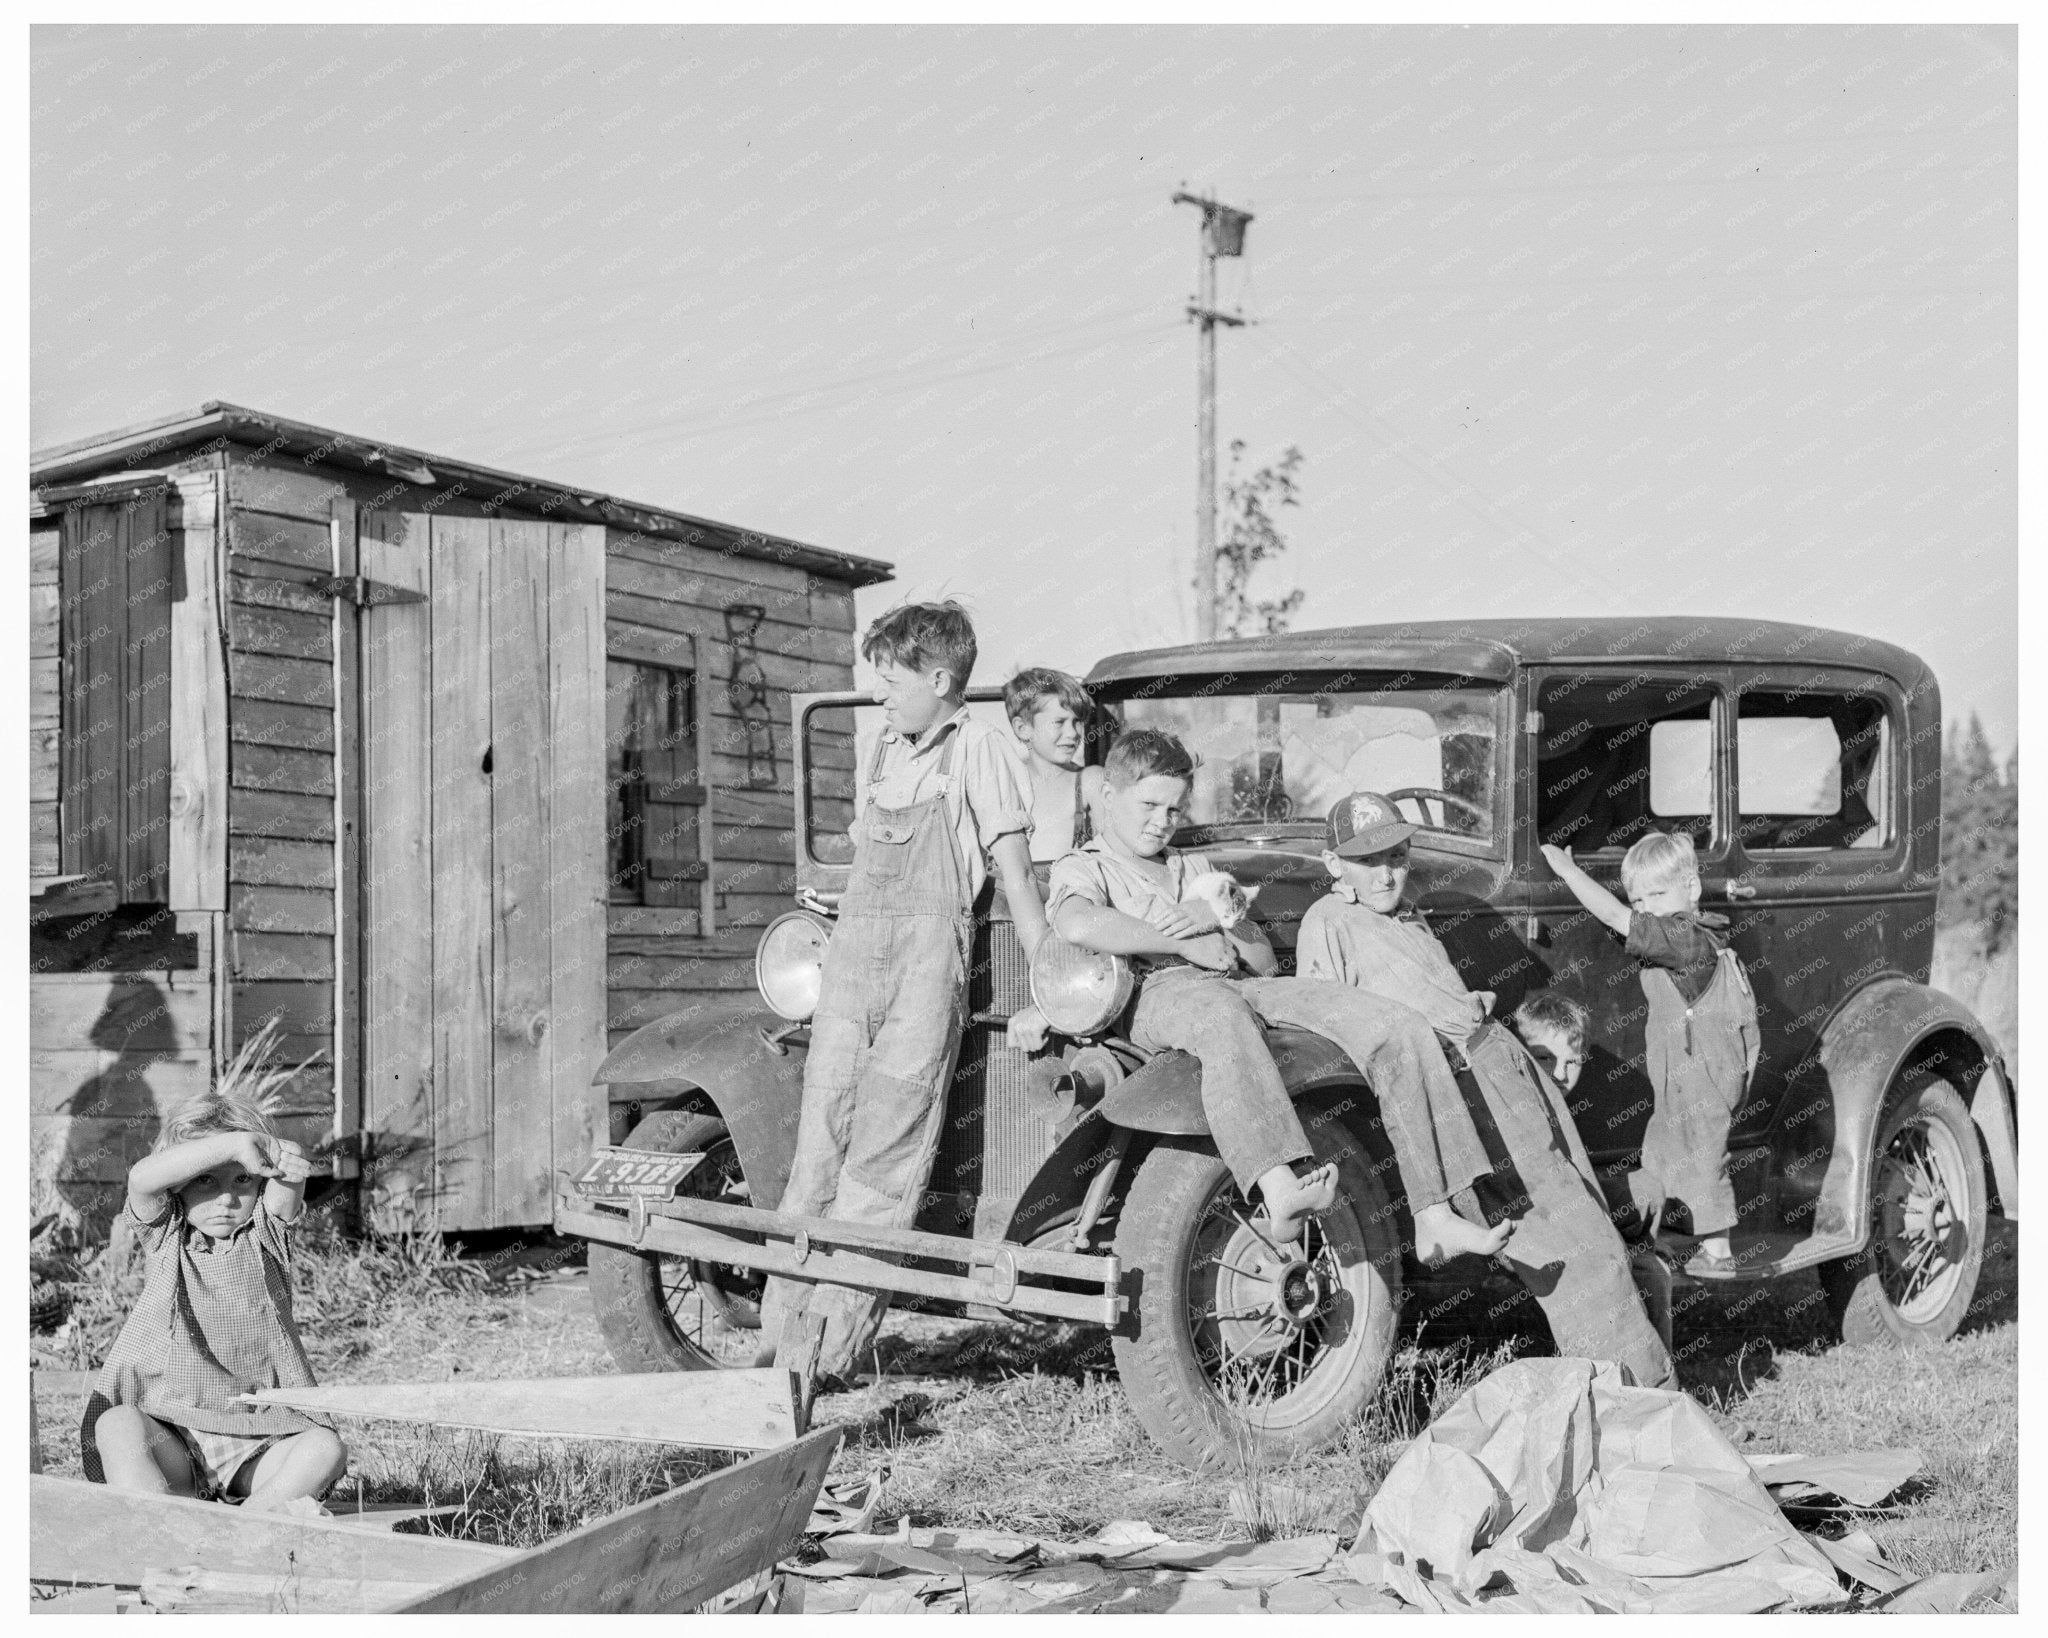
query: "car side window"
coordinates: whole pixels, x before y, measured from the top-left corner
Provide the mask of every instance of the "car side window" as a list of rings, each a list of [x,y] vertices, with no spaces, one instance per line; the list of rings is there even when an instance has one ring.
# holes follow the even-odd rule
[[[1651,830],[1689,833],[1703,854],[1719,840],[1715,825],[1717,688],[1703,679],[1612,672],[1545,677],[1536,691],[1540,723],[1535,734],[1537,831],[1541,841],[1588,852],[1625,848]]]
[[[1892,836],[1890,720],[1882,699],[1871,695],[1797,688],[1745,688],[1740,695],[1737,716],[1738,813],[1741,843],[1747,852],[1884,847]]]

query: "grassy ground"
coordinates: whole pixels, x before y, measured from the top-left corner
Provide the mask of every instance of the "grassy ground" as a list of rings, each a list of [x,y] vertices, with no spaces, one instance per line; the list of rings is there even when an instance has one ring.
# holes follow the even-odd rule
[[[889,1469],[883,1518],[1075,1538],[1114,1518],[1141,1518],[1184,1540],[1349,1529],[1405,1442],[1468,1384],[1514,1353],[1547,1348],[1535,1306],[1500,1284],[1461,1304],[1425,1288],[1407,1304],[1412,1326],[1376,1405],[1335,1450],[1270,1469],[1200,1476],[1176,1468],[1153,1447],[1127,1406],[1098,1336],[1062,1329],[896,1317],[882,1339],[883,1382],[820,1401],[819,1415],[852,1428],[833,1480]],[[1685,1384],[1744,1450],[1830,1452],[1856,1447],[1916,1445],[1927,1457],[1920,1475],[1889,1511],[1854,1517],[1914,1574],[2014,1566],[2017,1523],[2017,1256],[2014,1230],[1998,1221],[1970,1326],[1944,1347],[1916,1352],[1828,1345],[1820,1290],[1810,1275],[1763,1288],[1694,1289],[1675,1318]],[[610,1371],[577,1270],[563,1268],[541,1283],[488,1279],[493,1270],[393,1243],[354,1246],[312,1234],[299,1261],[300,1315],[317,1374],[329,1381],[528,1377]],[[522,1546],[702,1473],[716,1457],[635,1447],[489,1439],[390,1424],[356,1425],[352,1478],[368,1499],[460,1502],[455,1533]],[[127,1302],[119,1282],[91,1277],[74,1287],[74,1318],[62,1338],[36,1338],[39,1365],[77,1370],[102,1358]],[[75,1473],[82,1380],[50,1376],[65,1388],[41,1395],[44,1447],[50,1470]]]

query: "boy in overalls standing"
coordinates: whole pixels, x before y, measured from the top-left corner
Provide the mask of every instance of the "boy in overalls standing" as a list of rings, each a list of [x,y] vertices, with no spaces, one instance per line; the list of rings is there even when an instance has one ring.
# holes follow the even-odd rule
[[[978,650],[966,611],[950,602],[905,605],[875,621],[862,640],[862,655],[876,666],[887,720],[866,768],[866,804],[851,828],[856,850],[824,960],[819,1004],[813,1019],[796,1146],[780,1211],[894,1228],[909,1227],[916,1215],[935,1154],[965,1013],[975,906],[993,863],[1028,961],[1046,932],[1045,912],[1028,857],[1028,795],[1001,729],[968,717],[963,696]],[[773,1277],[762,1297],[763,1344],[778,1347],[787,1316],[804,1311],[825,1323],[818,1373],[846,1377],[873,1338],[889,1302],[885,1294]]]

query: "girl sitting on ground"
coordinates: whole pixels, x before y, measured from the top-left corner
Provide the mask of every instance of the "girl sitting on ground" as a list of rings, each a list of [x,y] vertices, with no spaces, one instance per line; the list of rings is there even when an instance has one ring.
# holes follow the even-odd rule
[[[166,1120],[151,1153],[130,1169],[124,1214],[146,1257],[143,1290],[100,1372],[83,1416],[81,1442],[86,1478],[131,1491],[242,1502],[252,1510],[273,1510],[304,1497],[317,1502],[346,1469],[346,1449],[336,1432],[287,1407],[239,1403],[244,1391],[315,1383],[293,1316],[288,1229],[299,1221],[309,1164],[300,1146],[280,1136],[262,1106],[263,1096],[296,1072],[264,1067],[275,1033],[268,1028],[245,1046],[217,1087],[190,1100]]]

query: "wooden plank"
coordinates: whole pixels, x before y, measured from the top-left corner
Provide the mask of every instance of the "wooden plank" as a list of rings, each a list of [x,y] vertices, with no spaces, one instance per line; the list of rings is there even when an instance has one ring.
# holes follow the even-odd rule
[[[307,568],[296,574],[232,572],[228,577],[229,597],[234,604],[332,618],[335,600],[332,595],[315,587],[326,571]]]
[[[733,1450],[773,1450],[796,1439],[794,1383],[788,1369],[766,1368],[481,1381],[470,1380],[276,1387],[243,1394],[241,1399],[255,1404],[280,1404],[335,1417],[415,1422],[523,1436],[601,1439]]]
[[[29,1055],[29,1109],[31,1114],[110,1119],[160,1115],[209,1087],[212,1055],[206,1050],[178,1052],[121,1052],[86,1046],[54,1049],[32,1048]]]
[[[309,935],[255,933],[244,931],[231,932],[231,962],[238,982],[258,982],[274,980],[320,981],[335,978],[334,938]]]
[[[61,721],[61,689],[60,662],[55,659],[33,659],[30,664],[30,691],[31,723],[40,726],[56,727]]]
[[[245,652],[269,654],[332,663],[335,651],[335,604],[318,614],[236,602],[231,604],[232,616],[231,637],[234,647]]]
[[[123,1491],[77,1479],[40,1475],[29,1478],[30,1577],[41,1580],[136,1586],[149,1570],[202,1562],[216,1570],[368,1580],[388,1578],[441,1583],[510,1561],[519,1556],[496,1546],[423,1536],[376,1534],[327,1520],[252,1513],[214,1503]]]
[[[171,734],[169,803],[169,904],[177,910],[224,910],[228,817],[228,712],[216,535],[208,528],[182,530],[175,543],[181,559],[180,596],[171,606]]]
[[[279,701],[238,698],[230,728],[231,738],[238,744],[255,744],[305,750],[333,751],[334,745],[334,713],[328,708]]]
[[[324,889],[275,886],[250,886],[237,883],[230,887],[229,927],[250,932],[323,934],[332,937],[335,931],[334,894]]]
[[[318,1038],[324,1046],[332,1031],[334,998],[332,984],[291,981],[243,982],[234,984],[234,1011],[233,1047],[238,1048],[266,1022],[275,1019],[285,1035]]]
[[[331,545],[326,507],[317,522],[311,518],[278,515],[237,505],[228,515],[228,537],[230,549],[242,573],[248,574],[252,562],[273,563],[298,569],[331,572]]]
[[[238,835],[229,842],[228,875],[230,883],[331,890],[334,878],[333,848],[316,842]]]
[[[334,835],[334,809],[332,800],[283,792],[241,790],[234,796],[229,823],[234,836],[255,836],[331,842]]]
[[[123,891],[129,902],[165,903],[168,899],[170,866],[169,804],[172,786],[172,588],[175,551],[178,580],[183,578],[183,534],[169,531],[167,497],[160,493],[152,504],[137,507],[132,515],[126,640],[128,731],[124,826]]]
[[[58,794],[61,761],[58,731],[47,726],[31,727],[29,739],[29,793],[31,801],[55,804]]]
[[[30,1045],[47,1049],[94,1047],[119,1053],[203,1051],[211,1041],[210,983],[205,973],[36,974],[30,977]]]
[[[299,1574],[294,1568],[285,1574],[221,1571],[195,1565],[148,1572],[141,1585],[141,1600],[149,1612],[164,1614],[248,1615],[303,1614],[353,1615],[406,1602],[432,1591],[434,1584],[403,1580],[312,1577]]]
[[[61,594],[58,585],[53,580],[47,583],[31,583],[29,590],[30,640],[29,656],[41,660],[57,658],[60,648],[60,618]]]
[[[373,1227],[398,1233],[421,1226],[421,1203],[432,1181],[435,1144],[434,885],[431,852],[429,603],[375,605],[361,615],[361,736],[364,792],[362,861],[364,1130],[369,1135],[364,1174],[364,1205]],[[429,524],[425,514],[366,511],[358,522],[359,569],[371,579],[423,593],[429,592]]]
[[[472,1574],[400,1608],[413,1613],[620,1613],[682,1611],[771,1566],[796,1549],[843,1431],[835,1426],[715,1473],[635,1507],[593,1522],[503,1565]]]
[[[752,558],[741,560],[711,548],[680,542],[654,541],[615,527],[607,530],[608,584],[638,591],[643,584],[666,588],[645,593],[717,608],[736,598],[764,605],[779,598],[808,598],[808,578],[804,569]]]
[[[57,584],[60,577],[59,563],[62,536],[61,525],[56,522],[32,524],[29,530],[29,566],[31,583]]]
[[[489,531],[486,521],[436,514],[430,525],[431,645],[431,832],[435,1126],[435,1175],[428,1196],[436,1203],[440,1230],[494,1226],[490,1140],[493,996],[491,775],[483,770],[492,742]]]
[[[494,1225],[545,1222],[552,1216],[552,1055],[549,853],[552,760],[549,739],[549,535],[552,525],[494,518],[491,522],[490,702],[494,768],[491,784],[494,1033],[491,1044],[490,1079]]]
[[[260,790],[332,798],[336,788],[338,755],[317,751],[285,749],[267,745],[238,743],[232,756],[232,785],[238,790]]]
[[[158,1125],[154,1112],[107,1117],[70,1117],[59,1115],[31,1115],[31,1185],[100,1183],[113,1185],[123,1182],[132,1166],[150,1152]]]
[[[362,1123],[362,939],[361,838],[362,834],[360,612],[353,599],[337,599],[332,624],[335,702],[335,753],[329,761],[336,811],[333,959],[336,967],[337,1013],[333,1054],[335,1102],[336,1175],[359,1176]],[[355,500],[340,495],[333,499],[330,532],[331,562],[336,575],[353,580],[359,573],[358,515]],[[279,756],[307,754],[280,752]]]
[[[699,918],[694,908],[673,909],[612,906],[606,912],[607,930],[613,943],[623,937],[696,937],[699,931]]]
[[[303,466],[287,467],[261,465],[234,454],[227,466],[227,492],[231,505],[295,518],[315,524],[324,532],[329,521],[333,497],[346,491],[340,481],[330,476],[308,471]]]
[[[604,647],[610,656],[680,669],[692,669],[695,664],[696,640],[690,633],[655,629],[615,619],[606,619],[604,633]]]
[[[64,713],[60,779],[61,867],[65,874],[104,876],[120,887],[120,783],[124,775],[122,746],[127,730],[124,698],[125,664],[121,649],[126,629],[125,515],[119,506],[75,506],[63,514],[62,577],[62,708]]]
[[[333,703],[333,668],[330,664],[231,650],[229,656],[229,690],[241,699],[281,700],[310,706],[331,707]]]
[[[592,1082],[606,1049],[606,823],[604,721],[606,664],[604,531],[601,526],[551,528],[549,547],[548,647],[551,764],[549,802],[550,967],[552,1156],[548,1185],[551,1196],[553,1172],[578,1169],[596,1145],[609,1140],[608,1090]],[[539,1220],[551,1221],[551,1197]]]
[[[54,801],[31,804],[29,847],[31,876],[55,875],[60,869],[60,857],[58,804]]]

